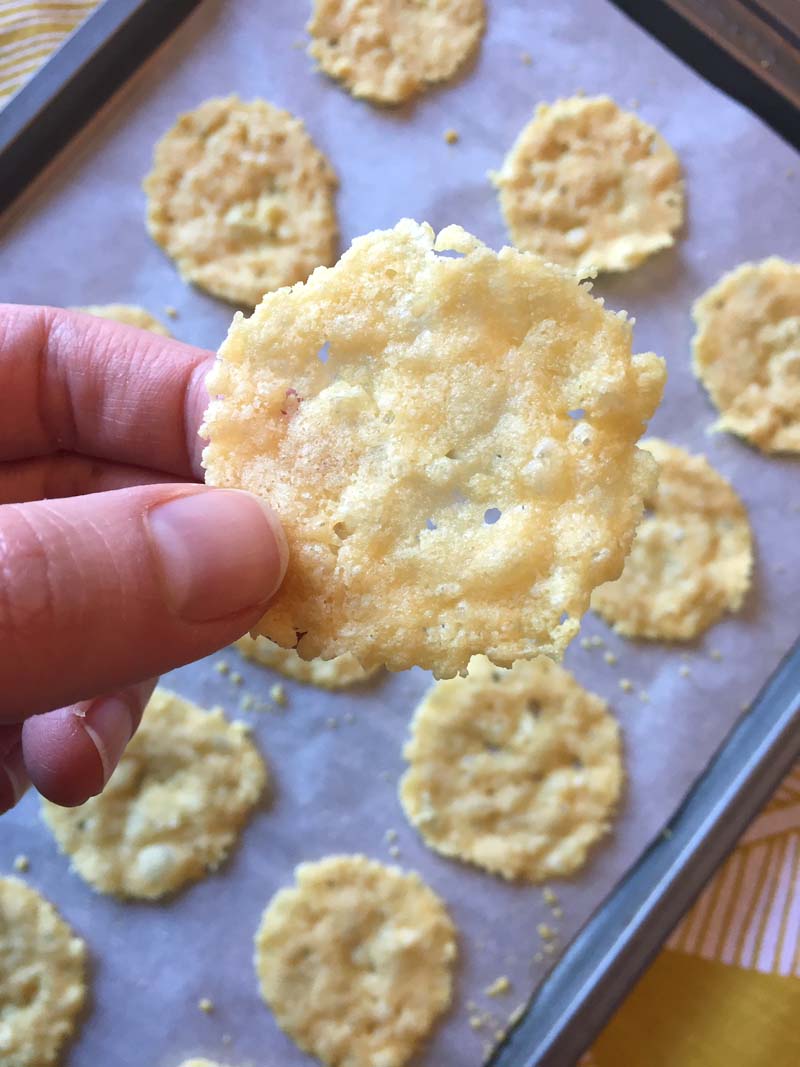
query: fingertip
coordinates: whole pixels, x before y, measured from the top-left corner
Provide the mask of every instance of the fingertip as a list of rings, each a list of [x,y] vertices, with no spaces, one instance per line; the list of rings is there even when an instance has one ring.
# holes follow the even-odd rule
[[[45,798],[61,806],[75,807],[101,792],[111,776],[137,726],[155,682],[149,681],[115,694],[32,717],[25,722],[22,733],[22,749],[28,776],[35,787]]]
[[[67,807],[77,806],[100,791],[104,783],[104,770],[97,749],[84,728],[83,717],[88,704],[84,703],[33,716],[23,726],[22,743],[25,766],[31,782],[41,795],[55,803]]]
[[[146,513],[147,530],[164,601],[176,617],[189,624],[205,622],[228,623],[234,627],[258,618],[278,589],[285,575],[289,552],[285,535],[277,515],[264,499],[242,489],[206,488],[176,493],[165,490],[165,499],[156,502]]]

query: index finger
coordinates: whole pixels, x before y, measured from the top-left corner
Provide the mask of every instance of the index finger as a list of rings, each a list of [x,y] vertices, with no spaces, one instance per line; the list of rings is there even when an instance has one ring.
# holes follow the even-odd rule
[[[0,305],[0,461],[16,460],[61,451],[70,451],[202,480],[200,460],[202,444],[197,434],[208,399],[204,379],[214,357],[206,351],[108,320],[62,309],[16,305]]]

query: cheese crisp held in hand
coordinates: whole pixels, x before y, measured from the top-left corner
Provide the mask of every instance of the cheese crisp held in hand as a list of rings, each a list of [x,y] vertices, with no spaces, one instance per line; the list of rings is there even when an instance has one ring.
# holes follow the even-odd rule
[[[694,304],[693,315],[698,329],[693,340],[693,370],[706,387],[721,416],[714,428],[738,434],[766,453],[800,452],[800,264],[772,257],[759,263],[746,263],[726,275]]]
[[[108,305],[97,305],[78,307],[74,309],[94,316],[113,320],[166,337],[172,336],[169,330],[151,314],[139,306],[122,304],[112,304]]]
[[[247,103],[235,96],[211,99],[183,115],[156,145],[153,168],[143,183],[148,198],[147,227],[152,238],[174,259],[183,279],[231,303],[255,306],[265,292],[306,278],[315,267],[334,260],[338,236],[333,197],[338,182],[330,164],[311,139],[302,121],[262,100]]]
[[[295,887],[278,891],[265,911],[255,939],[255,964],[262,995],[283,1030],[304,1050],[332,1067],[402,1067],[452,1000],[452,974],[457,953],[455,928],[441,900],[418,876],[354,855],[333,856],[297,867]]]
[[[294,649],[284,649],[264,637],[252,638],[247,634],[235,643],[237,649],[247,659],[279,672],[289,678],[324,689],[336,690],[346,688],[364,681],[377,671],[377,667],[366,673],[354,656],[348,653],[331,660],[303,660]]]
[[[307,28],[312,38],[308,51],[325,73],[343,82],[352,95],[382,104],[399,104],[432,83],[449,79],[476,48],[485,27],[484,0],[435,0],[423,3],[393,0],[314,0],[313,12]]]
[[[334,268],[316,270],[306,283],[268,295],[249,320],[237,315],[207,383],[212,400],[202,432],[210,439],[204,453],[208,484],[244,488],[268,499],[281,517],[290,547],[289,572],[257,630],[307,659],[352,653],[367,671],[384,664],[394,671],[418,665],[446,677],[465,670],[472,654],[484,653],[501,666],[544,652],[558,657],[576,632],[594,586],[618,576],[655,475],[655,463],[635,443],[661,397],[664,363],[652,354],[631,355],[631,322],[606,310],[571,273],[508,247],[496,254],[457,226],[435,236],[430,226],[405,220],[392,229],[359,237]]]
[[[650,255],[673,244],[684,215],[684,195],[680,164],[675,154],[658,132],[633,114],[621,110],[609,97],[574,97],[538,106],[532,120],[524,127],[498,173],[490,175],[499,192],[501,208],[514,243],[553,262],[580,270],[627,271]]]
[[[220,709],[206,712],[165,689],[157,689],[145,710],[141,725],[129,744],[103,793],[78,807],[65,809],[43,800],[43,816],[62,851],[71,856],[73,869],[98,891],[123,897],[156,898],[174,891],[216,869],[230,852],[247,818],[263,792],[267,778],[264,762],[249,737],[245,724],[228,722]]]
[[[623,774],[619,729],[604,700],[582,688],[570,673],[545,657],[518,662],[509,670],[500,670],[484,657],[474,657],[466,677],[437,682],[417,709],[404,755],[410,766],[400,784],[400,799],[407,816],[434,850],[475,864],[506,878],[535,882],[571,874],[584,864],[589,847],[607,831],[622,788]]]
[[[58,1062],[63,1046],[73,1033],[86,997],[86,946],[48,901],[20,880],[13,878],[0,878],[0,1063],[5,1067],[50,1067]]]
[[[704,458],[654,437],[642,443],[661,466],[657,490],[645,501],[649,511],[638,530],[620,579],[596,589],[591,604],[619,633],[633,637],[668,640],[690,640],[702,633],[727,611],[738,611],[750,584],[752,565],[752,539],[746,508],[732,487]]]

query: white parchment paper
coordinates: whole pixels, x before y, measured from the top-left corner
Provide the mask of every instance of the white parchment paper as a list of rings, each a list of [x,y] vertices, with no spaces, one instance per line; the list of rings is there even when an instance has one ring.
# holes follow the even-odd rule
[[[497,248],[507,239],[486,170],[497,166],[536,103],[578,91],[607,92],[655,124],[678,151],[687,176],[689,218],[680,244],[632,273],[598,283],[595,291],[637,316],[636,347],[660,352],[669,364],[669,383],[652,431],[706,454],[737,488],[750,508],[757,548],[755,582],[744,609],[684,651],[625,642],[589,616],[583,634],[600,634],[620,660],[614,667],[576,641],[565,659],[579,679],[611,701],[623,725],[630,783],[615,834],[576,881],[556,886],[564,917],[554,921],[537,888],[515,886],[429,853],[405,821],[395,795],[408,716],[430,680],[421,670],[381,678],[368,688],[333,696],[288,683],[289,704],[283,715],[237,711],[244,691],[265,699],[275,677],[227,652],[224,657],[246,677],[239,688],[213,670],[214,658],[175,672],[165,680],[179,692],[250,720],[274,777],[271,801],[251,821],[241,846],[221,872],[162,905],[125,905],[95,895],[72,874],[39,821],[34,795],[0,821],[0,871],[8,873],[17,852],[31,857],[29,881],[50,896],[91,945],[93,999],[79,1040],[66,1058],[71,1067],[171,1067],[190,1055],[205,1055],[232,1066],[297,1067],[310,1062],[280,1031],[258,997],[251,962],[252,935],[268,897],[289,882],[296,862],[340,851],[359,851],[389,861],[385,830],[397,830],[400,864],[418,870],[447,901],[462,934],[456,1005],[416,1063],[455,1067],[479,1062],[488,1033],[469,1030],[467,1002],[492,1010],[500,1022],[538,983],[553,957],[538,959],[537,923],[556,925],[563,946],[656,834],[800,629],[800,463],[763,457],[731,437],[705,435],[714,413],[689,369],[690,301],[739,261],[774,254],[800,258],[799,168],[796,153],[753,116],[715,91],[603,0],[489,0],[489,27],[479,57],[461,78],[398,110],[378,110],[357,101],[313,70],[301,47],[308,4],[299,0],[207,0],[3,220],[0,299],[66,305],[122,301],[140,303],[162,318],[165,304],[178,308],[177,337],[216,349],[231,318],[231,309],[185,286],[145,233],[140,178],[148,171],[153,143],[181,111],[214,94],[260,95],[302,116],[341,176],[338,208],[344,241],[408,215],[441,226],[457,221]],[[511,979],[512,994],[490,1001],[482,989],[502,973]],[[210,1017],[196,1009],[204,995],[216,1004]],[[455,147],[442,139],[449,126],[462,136]],[[623,675],[636,684],[630,695],[618,687]]]

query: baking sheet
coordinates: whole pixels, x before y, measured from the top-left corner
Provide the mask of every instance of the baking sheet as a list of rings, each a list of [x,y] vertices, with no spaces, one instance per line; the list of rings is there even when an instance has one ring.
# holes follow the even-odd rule
[[[757,548],[756,579],[743,611],[683,650],[625,642],[589,615],[581,634],[600,635],[619,660],[614,667],[575,640],[565,660],[581,681],[610,700],[624,727],[630,783],[614,836],[573,883],[554,883],[564,915],[555,922],[538,888],[514,886],[429,852],[406,823],[395,794],[409,714],[431,680],[420,670],[380,678],[368,687],[332,696],[286,682],[289,704],[282,714],[237,710],[245,692],[265,700],[275,677],[229,651],[168,675],[166,684],[208,705],[216,703],[252,723],[273,777],[273,798],[248,825],[242,845],[222,871],[163,905],[122,904],[95,895],[71,874],[38,819],[33,795],[0,822],[0,871],[8,872],[18,852],[31,857],[30,882],[48,894],[91,945],[92,1007],[67,1062],[74,1067],[110,1062],[120,1067],[171,1067],[190,1055],[205,1055],[236,1067],[252,1064],[297,1067],[311,1062],[282,1034],[257,996],[250,947],[261,909],[299,861],[338,851],[359,851],[418,870],[447,901],[462,934],[456,1004],[415,1063],[445,1065],[478,1063],[491,1030],[470,1030],[468,1001],[494,1013],[498,1025],[530,993],[554,958],[542,955],[536,924],[547,921],[566,942],[656,834],[800,629],[800,463],[764,458],[731,437],[705,435],[714,413],[689,369],[690,301],[727,269],[747,258],[800,255],[800,170],[796,153],[748,112],[715,91],[603,0],[490,2],[489,28],[478,59],[461,78],[396,111],[378,110],[354,100],[313,70],[301,47],[307,4],[291,0],[207,0],[18,204],[1,229],[0,299],[61,305],[136,301],[164,319],[165,304],[179,309],[173,332],[185,341],[216,349],[232,316],[229,308],[185,286],[145,232],[139,178],[148,170],[153,142],[181,111],[214,94],[261,95],[301,116],[340,174],[339,212],[343,241],[407,215],[441,226],[457,221],[497,248],[507,239],[486,171],[497,166],[537,101],[577,92],[608,92],[657,126],[679,153],[687,172],[689,219],[681,242],[634,272],[597,283],[596,292],[636,316],[635,347],[658,351],[668,362],[670,381],[651,430],[707,455],[734,484],[750,508]],[[510,978],[513,992],[491,1001],[482,990],[500,974]],[[223,658],[246,679],[240,688],[212,668]],[[216,1009],[207,1017],[196,1008],[199,997],[211,997]],[[399,857],[390,857],[386,830],[396,830]],[[442,137],[450,126],[462,136],[452,148]],[[632,694],[619,689],[622,676],[636,683]]]

